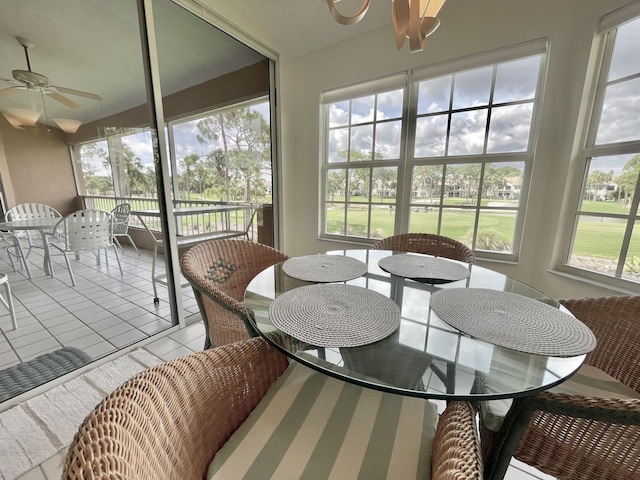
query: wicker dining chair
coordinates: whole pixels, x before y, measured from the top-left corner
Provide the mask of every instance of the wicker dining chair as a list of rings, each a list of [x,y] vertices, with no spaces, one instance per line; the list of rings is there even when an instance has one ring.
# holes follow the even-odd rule
[[[471,249],[464,244],[451,238],[439,235],[423,233],[408,233],[391,236],[383,239],[374,244],[372,248],[377,249],[391,250],[401,252],[411,252],[427,254],[466,262],[471,264],[475,264],[475,257]]]
[[[239,427],[255,429],[250,420],[243,424],[271,387],[289,366],[287,358],[261,338],[252,338],[176,359],[139,373],[105,398],[87,417],[75,435],[64,462],[62,479],[77,480],[117,478],[132,480],[202,480],[212,460]],[[473,409],[467,402],[451,402],[437,421],[431,454],[431,479],[436,480],[481,480],[482,466]],[[282,432],[276,431],[278,441],[299,441]],[[300,459],[294,458],[292,468],[298,466]],[[264,436],[262,429],[251,438]],[[228,478],[248,478],[241,475]],[[345,464],[350,467],[351,459]]]
[[[486,472],[500,470],[513,454],[517,459],[561,480],[597,479],[618,480],[640,479],[640,296],[612,296],[561,300],[562,304],[592,330],[597,340],[597,347],[586,356],[585,365],[570,380],[577,384],[584,384],[584,395],[558,392],[568,391],[565,383],[554,389],[520,400],[516,411],[509,411],[504,421],[508,425],[507,429],[502,428],[496,433],[488,428],[485,421],[481,422],[482,445],[487,466]],[[493,447],[503,451],[497,463],[487,457],[488,453]],[[594,375],[592,366],[614,378],[602,379],[600,373]],[[591,392],[600,390],[615,393],[604,397]]]
[[[224,239],[204,242],[188,249],[181,259],[182,273],[192,286],[206,328],[205,349],[248,338],[252,330],[247,320],[243,302],[245,289],[251,280],[262,270],[279,262],[286,260],[288,256],[269,246],[240,239]]]

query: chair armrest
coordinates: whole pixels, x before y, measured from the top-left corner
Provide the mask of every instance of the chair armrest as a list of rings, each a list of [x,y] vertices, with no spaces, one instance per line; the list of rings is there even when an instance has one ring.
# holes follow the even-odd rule
[[[85,420],[73,441],[65,462],[63,478],[130,478],[156,480],[185,479],[202,479],[213,456],[245,419],[288,365],[286,357],[268,345],[263,339],[256,338],[183,357],[138,374],[104,399],[101,403]]]
[[[483,466],[474,410],[468,402],[451,402],[440,416],[433,444],[432,459],[432,480],[454,480],[463,478],[467,480],[482,479]]]
[[[547,391],[532,397],[527,403],[536,410],[548,413],[611,423],[630,425],[640,425],[640,399],[627,399],[605,398],[552,393]]]

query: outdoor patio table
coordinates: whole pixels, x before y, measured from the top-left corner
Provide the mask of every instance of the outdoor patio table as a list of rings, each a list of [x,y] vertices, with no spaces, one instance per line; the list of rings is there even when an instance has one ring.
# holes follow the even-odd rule
[[[27,230],[40,232],[42,240],[44,252],[43,267],[46,276],[50,276],[52,271],[51,269],[49,245],[46,237],[47,233],[52,233],[53,229],[60,219],[55,217],[46,217],[42,218],[38,218],[19,220],[8,221],[0,223],[0,230],[11,231],[27,231]]]
[[[290,260],[265,269],[252,280],[245,293],[249,324],[276,347],[295,360],[328,375],[353,383],[397,394],[432,399],[478,401],[516,398],[546,390],[566,380],[581,366],[589,349],[591,332],[554,299],[508,276],[476,265],[424,256],[425,262],[450,262],[452,275],[445,279],[432,278],[421,281],[390,273],[392,256],[401,253],[381,250],[339,250],[320,255],[311,263],[298,265]],[[577,338],[565,338],[570,354],[554,350],[554,345],[539,345],[539,338],[557,333],[541,331],[507,348],[508,341],[489,334],[482,339],[464,333],[443,320],[434,311],[436,299],[448,299],[450,303],[438,304],[437,311],[446,313],[448,308],[474,309],[474,295],[478,298],[478,309],[482,309],[488,295],[508,300],[496,310],[505,310],[495,316],[514,317],[514,331],[516,317],[527,317],[527,312],[509,311],[509,300],[533,306],[535,311],[529,316],[536,332],[535,315],[540,322],[560,314],[577,323]],[[330,276],[336,259],[323,263],[317,259],[341,256],[363,263],[363,271]],[[491,391],[483,389],[484,381],[492,385]],[[340,332],[336,335],[324,331],[333,328]],[[314,281],[308,281],[315,273],[320,276]],[[571,351],[573,344],[578,344],[577,350]],[[323,304],[324,295],[331,300]],[[531,326],[521,325],[525,332]]]

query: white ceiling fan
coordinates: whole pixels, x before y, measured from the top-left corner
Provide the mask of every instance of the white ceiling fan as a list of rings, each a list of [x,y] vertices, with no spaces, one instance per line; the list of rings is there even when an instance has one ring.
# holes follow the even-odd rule
[[[27,40],[18,37],[17,39],[24,49],[28,70],[12,70],[13,80],[7,79],[2,79],[7,82],[20,82],[20,85],[13,86],[0,90],[0,97],[7,96],[22,90],[32,90],[40,92],[63,104],[69,108],[75,109],[80,107],[80,105],[62,94],[74,95],[95,100],[103,100],[100,96],[96,94],[59,86],[51,85],[48,78],[44,75],[32,71],[28,51],[29,48],[33,47],[33,44]]]

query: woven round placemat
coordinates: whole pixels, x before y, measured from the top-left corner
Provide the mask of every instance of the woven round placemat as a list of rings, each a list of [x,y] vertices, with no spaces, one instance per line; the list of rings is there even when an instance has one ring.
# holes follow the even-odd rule
[[[367,265],[363,262],[348,256],[336,255],[325,255],[319,254],[292,258],[285,261],[282,267],[284,272],[291,277],[302,280],[313,282],[339,282],[351,280],[364,275],[367,271]]]
[[[510,292],[486,289],[460,289],[441,290],[431,295],[430,307],[441,320],[464,333],[493,344],[528,353],[550,356],[574,356],[588,353],[596,347],[596,339],[590,329],[576,318],[540,301]]]
[[[353,347],[369,344],[385,338],[397,330],[400,324],[400,310],[397,304],[380,293],[357,286],[342,284],[316,284],[293,289],[277,297],[269,308],[269,316],[274,326],[297,339],[312,345],[322,347]]]
[[[426,279],[433,280],[434,283],[442,283],[460,280],[467,278],[470,274],[469,268],[458,263],[440,258],[419,255],[403,254],[397,255],[390,255],[379,260],[378,264],[380,268],[394,275],[400,276],[413,279]]]

